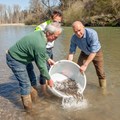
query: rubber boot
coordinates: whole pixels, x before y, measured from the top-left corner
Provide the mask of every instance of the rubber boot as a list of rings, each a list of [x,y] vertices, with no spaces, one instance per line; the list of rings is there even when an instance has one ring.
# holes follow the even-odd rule
[[[106,88],[106,79],[100,79],[99,82],[100,87],[102,88]]]
[[[31,96],[29,95],[22,95],[21,97],[23,105],[25,110],[29,111],[32,110],[32,103]]]
[[[32,86],[37,92],[38,90],[36,85],[35,85],[33,86]]]
[[[44,96],[45,95],[47,97],[48,97],[52,96],[47,92],[47,85],[45,84],[43,85],[41,85],[41,89]]]
[[[38,94],[37,90],[34,88],[33,87],[32,85],[31,89],[31,93],[30,91],[32,102],[36,103],[37,102]]]

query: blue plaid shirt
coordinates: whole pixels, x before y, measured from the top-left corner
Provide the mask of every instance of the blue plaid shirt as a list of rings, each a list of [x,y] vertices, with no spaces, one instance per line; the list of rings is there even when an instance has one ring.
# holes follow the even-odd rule
[[[89,55],[91,53],[95,53],[99,51],[101,47],[98,37],[97,32],[94,30],[89,28],[85,28],[85,32],[83,37],[82,38],[78,38],[75,34],[72,36],[70,46],[69,53],[73,54],[77,51],[76,50],[77,47],[81,49],[81,51],[82,51],[87,55]]]

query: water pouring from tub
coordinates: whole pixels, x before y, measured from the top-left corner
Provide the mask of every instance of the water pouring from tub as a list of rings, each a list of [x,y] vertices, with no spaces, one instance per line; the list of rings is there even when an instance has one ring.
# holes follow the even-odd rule
[[[82,75],[79,70],[80,66],[75,63],[71,61],[67,60],[61,60],[57,62],[50,68],[49,73],[54,82],[54,87],[52,88],[49,87],[50,91],[55,95],[59,97],[62,97],[62,107],[66,109],[67,108],[73,108],[81,109],[85,107],[86,107],[87,103],[88,102],[84,99],[83,94],[84,89],[85,91],[86,83],[86,77],[84,73]]]

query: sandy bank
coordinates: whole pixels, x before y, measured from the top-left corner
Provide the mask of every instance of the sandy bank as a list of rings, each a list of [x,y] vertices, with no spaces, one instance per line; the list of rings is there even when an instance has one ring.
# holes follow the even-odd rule
[[[0,24],[0,26],[16,26],[14,25],[18,26],[18,25],[22,26],[26,25],[23,23],[13,23],[9,24]]]

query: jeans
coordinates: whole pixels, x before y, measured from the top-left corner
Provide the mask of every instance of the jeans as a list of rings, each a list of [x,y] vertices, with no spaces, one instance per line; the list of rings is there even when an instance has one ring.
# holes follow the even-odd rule
[[[95,57],[92,61],[94,65],[97,75],[99,80],[104,79],[105,79],[104,65],[103,59],[103,55],[102,50],[99,50],[96,55]],[[78,64],[79,66],[83,65],[83,64],[87,58],[89,56],[87,55],[83,52],[81,52],[79,57],[78,60]]]
[[[34,82],[34,84],[36,83],[36,79],[35,75],[33,71],[30,71],[33,66],[29,66],[29,67],[27,66],[28,64],[27,65],[20,62],[11,57],[9,54],[6,54],[6,62],[9,67],[10,67],[13,72],[19,83],[20,89],[20,94],[22,95],[26,95],[30,94],[31,88],[31,86]],[[28,69],[26,68],[28,67]],[[32,79],[32,83],[31,81]]]
[[[37,80],[34,72],[34,68],[32,63],[28,63],[26,67],[27,69],[28,75],[30,79],[31,83],[31,86],[36,86],[37,84]]]
[[[48,48],[47,51],[48,56],[52,59],[53,59],[53,55],[52,48]],[[41,73],[40,76],[40,84],[42,85],[46,84],[46,81],[43,77]],[[50,66],[47,62],[46,60],[46,63],[48,71],[49,71],[50,67]]]

